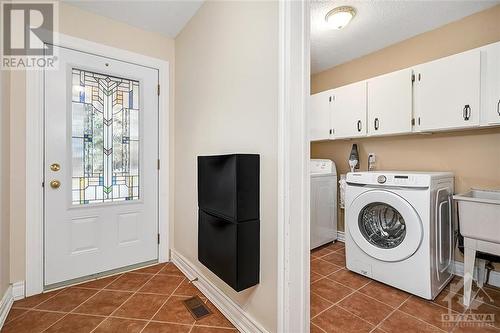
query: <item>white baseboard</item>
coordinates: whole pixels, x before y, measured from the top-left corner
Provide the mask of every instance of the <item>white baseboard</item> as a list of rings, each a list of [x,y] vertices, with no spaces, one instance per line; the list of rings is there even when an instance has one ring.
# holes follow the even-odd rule
[[[5,322],[5,321],[14,301],[12,293],[12,286],[9,286],[5,292],[1,300],[0,307],[0,330],[1,330]]]
[[[341,242],[345,242],[345,232],[341,231],[337,231],[337,240]]]
[[[16,300],[23,299],[25,296],[25,285],[24,281],[19,281],[12,284],[12,294],[14,301]]]
[[[193,281],[193,283],[226,317],[240,332],[249,333],[269,333],[256,320],[252,318],[237,304],[226,295],[206,277],[188,260],[174,250],[172,250],[172,260],[177,267],[191,280],[197,278],[197,281]]]
[[[500,272],[496,271],[492,271],[491,270],[489,279],[488,284],[496,287],[500,287]],[[455,275],[462,276],[464,275],[464,266],[463,262],[454,261],[453,266],[453,270]],[[477,280],[478,271],[477,267],[475,267],[473,274],[473,278]]]

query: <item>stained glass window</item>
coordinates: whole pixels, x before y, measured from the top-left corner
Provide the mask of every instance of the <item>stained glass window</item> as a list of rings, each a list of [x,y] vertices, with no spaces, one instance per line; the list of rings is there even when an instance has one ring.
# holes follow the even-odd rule
[[[72,73],[72,201],[74,205],[131,200],[139,200],[139,82],[132,80],[105,75],[73,68]]]

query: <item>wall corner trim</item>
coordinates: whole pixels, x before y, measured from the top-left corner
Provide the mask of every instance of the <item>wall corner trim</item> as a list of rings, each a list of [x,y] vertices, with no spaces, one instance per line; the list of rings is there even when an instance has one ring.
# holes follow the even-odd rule
[[[251,317],[237,304],[226,295],[205,276],[186,258],[174,250],[171,250],[173,263],[191,280],[197,278],[197,281],[193,281],[193,283],[226,317],[239,331],[247,333],[270,333],[259,324],[255,319]]]
[[[5,292],[0,302],[0,329],[2,329],[8,314],[13,304],[14,299],[13,298],[12,290],[12,286],[9,285],[9,286]]]
[[[25,282],[23,281],[19,281],[12,284],[12,294],[14,302],[16,300],[17,300],[25,298]]]

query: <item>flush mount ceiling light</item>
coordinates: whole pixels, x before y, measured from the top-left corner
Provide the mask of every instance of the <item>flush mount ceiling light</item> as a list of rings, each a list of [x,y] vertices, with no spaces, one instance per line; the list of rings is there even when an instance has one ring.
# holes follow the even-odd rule
[[[343,28],[348,25],[351,20],[353,19],[356,14],[356,10],[352,7],[348,6],[340,6],[342,7],[337,7],[333,9],[326,14],[325,19],[329,26],[335,29],[339,30]]]

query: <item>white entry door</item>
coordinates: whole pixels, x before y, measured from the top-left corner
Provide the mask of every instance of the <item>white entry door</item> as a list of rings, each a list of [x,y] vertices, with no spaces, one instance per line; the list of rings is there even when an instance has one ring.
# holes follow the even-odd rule
[[[44,76],[45,122],[45,286],[158,259],[158,80],[158,70],[64,48],[59,48],[59,70],[46,70]]]

